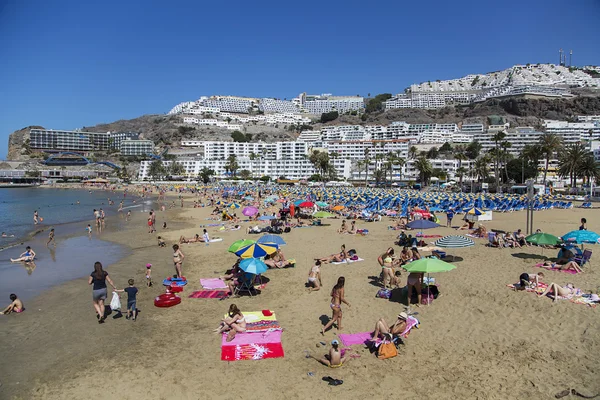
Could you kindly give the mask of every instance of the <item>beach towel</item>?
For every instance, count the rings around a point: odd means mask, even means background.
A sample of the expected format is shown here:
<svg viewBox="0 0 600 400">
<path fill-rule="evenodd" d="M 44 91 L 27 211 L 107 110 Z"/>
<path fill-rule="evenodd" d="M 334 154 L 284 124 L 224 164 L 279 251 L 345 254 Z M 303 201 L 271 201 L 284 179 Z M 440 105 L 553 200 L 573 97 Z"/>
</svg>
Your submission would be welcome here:
<svg viewBox="0 0 600 400">
<path fill-rule="evenodd" d="M 440 238 L 443 236 L 441 235 L 423 235 L 417 234 L 417 237 L 422 238 Z"/>
<path fill-rule="evenodd" d="M 331 264 L 337 265 L 341 264 L 352 263 L 363 261 L 365 260 L 361 258 L 359 258 L 356 260 L 347 259 L 346 261 L 336 262 L 331 262 Z"/>
<path fill-rule="evenodd" d="M 268 358 L 278 358 L 285 357 L 281 343 L 281 331 L 276 331 L 258 332 L 247 332 L 237 333 L 234 339 L 230 342 L 226 341 L 227 336 L 226 332 L 222 335 L 221 360 L 226 361 L 251 360 L 258 360 Z"/>
<path fill-rule="evenodd" d="M 252 312 L 242 311 L 242 313 L 244 316 L 247 323 L 252 323 L 262 321 L 277 321 L 276 315 L 273 311 L 271 316 L 266 316 L 261 312 L 263 311 L 256 311 Z M 226 313 L 223 318 L 227 318 L 229 317 Z"/>
<path fill-rule="evenodd" d="M 560 270 L 560 269 L 556 267 L 546 266 L 542 263 L 539 263 L 534 266 L 536 267 L 544 269 L 551 271 L 561 272 L 566 273 L 573 274 L 577 274 L 577 271 L 571 270 Z"/>
<path fill-rule="evenodd" d="M 234 339 L 230 342 L 226 341 L 227 337 L 227 333 L 222 333 L 222 346 L 245 345 L 254 344 L 281 343 L 282 330 L 272 330 L 274 331 L 262 332 L 241 332 L 237 333 Z"/>
<path fill-rule="evenodd" d="M 223 238 L 212 238 L 214 239 L 210 239 L 209 242 L 210 243 L 220 242 L 223 241 Z"/>
<path fill-rule="evenodd" d="M 361 333 L 347 334 L 339 334 L 338 336 L 344 346 L 348 346 L 360 344 L 367 344 L 371 340 L 372 336 L 372 332 L 359 332 Z"/>
<path fill-rule="evenodd" d="M 222 346 L 221 360 L 226 361 L 254 360 L 258 360 L 270 358 L 280 358 L 284 357 L 284 352 L 281 343 L 267 343 L 265 344 L 251 344 L 227 346 Z"/>
<path fill-rule="evenodd" d="M 200 279 L 200 282 L 204 289 L 223 289 L 228 287 L 226 283 L 222 280 L 218 278 L 208 278 L 206 279 Z"/>
<path fill-rule="evenodd" d="M 257 321 L 259 322 L 246 323 L 246 332 L 265 332 L 275 330 L 281 331 L 282 329 L 278 321 Z"/>
<path fill-rule="evenodd" d="M 196 291 L 192 293 L 189 297 L 190 298 L 214 298 L 219 299 L 223 298 L 228 297 L 228 290 L 199 290 L 201 291 Z"/>
<path fill-rule="evenodd" d="M 540 281 L 537 288 L 527 287 L 525 290 L 528 292 L 535 292 L 539 294 L 543 293 L 547 287 L 547 284 Z M 510 288 L 517 289 L 521 287 L 520 283 L 516 283 L 514 284 L 509 284 L 506 286 Z"/>
<path fill-rule="evenodd" d="M 413 328 L 418 328 L 419 323 L 418 319 L 412 316 L 409 316 L 407 320 L 407 324 L 405 330 L 399 335 L 401 336 L 405 338 L 406 338 L 412 329 Z"/>
</svg>

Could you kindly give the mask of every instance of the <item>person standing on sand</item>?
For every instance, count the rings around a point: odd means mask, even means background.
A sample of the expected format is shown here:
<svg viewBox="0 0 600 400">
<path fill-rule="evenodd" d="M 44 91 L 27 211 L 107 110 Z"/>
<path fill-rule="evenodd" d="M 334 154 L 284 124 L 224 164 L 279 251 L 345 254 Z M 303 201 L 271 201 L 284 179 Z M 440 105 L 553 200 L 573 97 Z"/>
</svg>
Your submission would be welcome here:
<svg viewBox="0 0 600 400">
<path fill-rule="evenodd" d="M 179 247 L 180 246 L 176 244 L 174 245 L 173 246 L 173 261 L 176 272 L 178 278 L 182 278 L 182 262 L 185 257 L 184 255 L 181 251 Z"/>
<path fill-rule="evenodd" d="M 55 232 L 54 228 L 52 228 L 49 233 L 49 238 L 47 244 L 48 247 L 51 242 L 55 243 L 54 244 L 54 247 L 56 247 L 55 236 Z"/>
<path fill-rule="evenodd" d="M 336 322 L 338 331 L 342 330 L 342 313 L 341 304 L 343 303 L 350 307 L 352 306 L 345 300 L 344 293 L 345 277 L 339 277 L 337 283 L 333 288 L 331 292 L 331 300 L 330 307 L 332 310 L 332 317 L 330 321 L 323 327 L 321 332 L 324 336 L 325 331 L 329 329 Z"/>
<path fill-rule="evenodd" d="M 105 308 L 104 301 L 107 296 L 107 291 L 106 280 L 116 291 L 116 287 L 106 271 L 104 271 L 100 262 L 96 262 L 94 265 L 94 272 L 91 273 L 88 280 L 88 284 L 93 286 L 93 305 L 97 314 L 98 321 L 101 325 L 105 320 Z"/>
</svg>

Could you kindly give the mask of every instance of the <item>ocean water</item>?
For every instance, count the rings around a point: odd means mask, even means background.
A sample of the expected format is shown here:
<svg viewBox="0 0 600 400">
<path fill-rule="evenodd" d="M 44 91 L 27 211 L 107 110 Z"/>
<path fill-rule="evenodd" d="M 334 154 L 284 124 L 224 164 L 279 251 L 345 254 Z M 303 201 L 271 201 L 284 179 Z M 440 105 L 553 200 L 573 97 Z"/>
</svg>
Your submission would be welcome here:
<svg viewBox="0 0 600 400">
<path fill-rule="evenodd" d="M 56 226 L 81 221 L 93 221 L 93 209 L 103 208 L 107 215 L 114 215 L 118 207 L 119 201 L 123 199 L 123 193 L 113 193 L 109 191 L 91 191 L 80 189 L 13 188 L 5 189 L 0 187 L 0 231 L 15 236 L 10 238 L 0 238 L 0 248 L 26 237 L 33 232 L 40 229 L 47 229 L 53 227 L 58 230 Z M 129 195 L 124 200 L 124 207 L 138 207 L 144 204 L 139 202 L 133 203 L 134 198 Z M 43 221 L 34 226 L 33 214 L 37 210 Z M 108 206 L 108 197 L 115 201 L 115 206 Z"/>
<path fill-rule="evenodd" d="M 0 238 L 0 305 L 8 302 L 9 293 L 15 293 L 21 298 L 27 300 L 39 294 L 43 291 L 66 281 L 87 276 L 92 272 L 94 261 L 100 261 L 110 272 L 110 264 L 115 263 L 130 252 L 128 248 L 102 239 L 114 232 L 125 228 L 130 222 L 125 221 L 124 215 L 127 210 L 137 213 L 147 213 L 154 205 L 151 201 L 108 191 L 76 189 L 11 188 L 0 190 L 0 231 L 16 237 Z M 10 258 L 18 258 L 21 253 L 25 251 L 25 246 L 31 246 L 36 253 L 36 261 L 32 264 L 10 262 Z M 93 208 L 102 208 L 106 213 L 105 228 L 100 232 L 94 226 Z M 46 247 L 49 228 L 54 228 L 56 233 L 56 246 Z M 44 221 L 34 226 L 33 213 L 36 209 Z M 89 223 L 94 229 L 89 237 L 84 228 Z M 125 212 L 118 213 L 118 205 L 123 199 Z M 109 206 L 108 198 L 115 202 L 114 206 Z"/>
</svg>

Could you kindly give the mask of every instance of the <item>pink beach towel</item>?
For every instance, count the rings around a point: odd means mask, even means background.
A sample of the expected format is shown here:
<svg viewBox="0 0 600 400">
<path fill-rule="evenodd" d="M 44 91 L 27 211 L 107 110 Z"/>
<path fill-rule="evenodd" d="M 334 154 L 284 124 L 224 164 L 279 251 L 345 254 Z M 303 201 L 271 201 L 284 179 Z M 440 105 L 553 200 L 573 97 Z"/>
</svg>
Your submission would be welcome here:
<svg viewBox="0 0 600 400">
<path fill-rule="evenodd" d="M 223 298 L 228 297 L 229 293 L 227 290 L 199 290 L 201 291 L 196 291 L 190 294 L 189 298 L 216 298 L 220 299 Z"/>
<path fill-rule="evenodd" d="M 200 279 L 200 282 L 204 289 L 224 289 L 228 287 L 226 283 L 222 280 L 218 278 L 209 278 L 207 279 Z"/>
<path fill-rule="evenodd" d="M 372 336 L 372 332 L 359 332 L 361 333 L 347 334 L 340 334 L 338 335 L 341 341 L 344 346 L 348 346 L 360 344 L 365 344 L 370 341 Z"/>
<path fill-rule="evenodd" d="M 226 342 L 227 334 L 223 332 L 222 339 L 222 346 L 245 345 L 256 344 L 279 343 L 281 342 L 281 330 L 274 330 L 276 331 L 262 332 L 245 332 L 237 333 L 234 339 L 230 342 Z"/>
<path fill-rule="evenodd" d="M 536 267 L 544 269 L 551 271 L 561 272 L 566 273 L 573 274 L 577 274 L 577 271 L 571 270 L 559 270 L 561 269 L 554 267 L 546 266 L 545 267 L 543 263 L 539 263 L 534 266 Z"/>
</svg>

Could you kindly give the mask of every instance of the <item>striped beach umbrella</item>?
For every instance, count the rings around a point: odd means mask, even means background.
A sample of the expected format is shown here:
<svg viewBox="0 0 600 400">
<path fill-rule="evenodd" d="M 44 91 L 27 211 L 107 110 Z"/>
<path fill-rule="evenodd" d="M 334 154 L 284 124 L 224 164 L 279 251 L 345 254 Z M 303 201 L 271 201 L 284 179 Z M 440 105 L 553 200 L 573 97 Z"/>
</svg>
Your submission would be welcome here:
<svg viewBox="0 0 600 400">
<path fill-rule="evenodd" d="M 241 258 L 259 258 L 264 257 L 267 255 L 275 253 L 279 247 L 277 244 L 271 243 L 255 243 L 248 246 L 241 248 L 234 253 Z"/>
<path fill-rule="evenodd" d="M 458 235 L 450 235 L 439 239 L 434 242 L 434 245 L 439 247 L 446 248 L 457 248 L 470 247 L 475 245 L 475 242 L 471 239 L 467 237 Z"/>
<path fill-rule="evenodd" d="M 238 251 L 240 249 L 248 246 L 252 244 L 257 243 L 253 240 L 249 239 L 241 239 L 231 243 L 233 244 L 229 247 L 228 252 L 234 253 Z"/>
<path fill-rule="evenodd" d="M 472 208 L 466 211 L 466 214 L 471 215 L 473 215 L 478 216 L 483 214 L 483 211 L 475 207 Z"/>
</svg>

